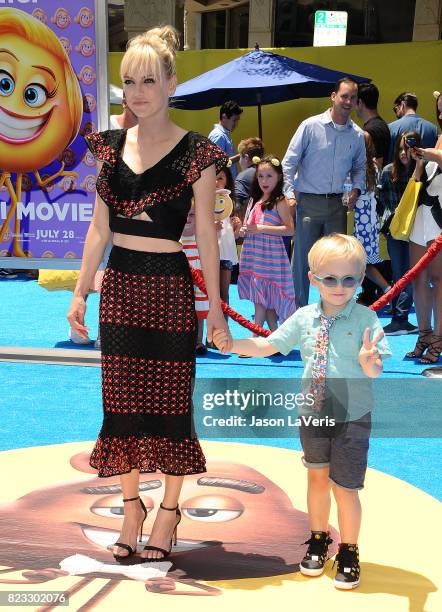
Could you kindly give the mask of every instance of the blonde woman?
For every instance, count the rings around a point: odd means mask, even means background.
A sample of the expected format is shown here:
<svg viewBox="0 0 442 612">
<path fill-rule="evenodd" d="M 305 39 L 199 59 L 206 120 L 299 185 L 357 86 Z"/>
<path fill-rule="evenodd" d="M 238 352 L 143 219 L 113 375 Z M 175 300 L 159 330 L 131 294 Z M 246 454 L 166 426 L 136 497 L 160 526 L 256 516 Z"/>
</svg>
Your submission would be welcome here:
<svg viewBox="0 0 442 612">
<path fill-rule="evenodd" d="M 228 330 L 221 308 L 219 293 L 219 255 L 213 219 L 216 170 L 228 163 L 224 152 L 198 133 L 187 132 L 171 121 L 168 112 L 168 101 L 176 86 L 175 57 L 179 42 L 178 33 L 170 26 L 153 29 L 131 40 L 121 63 L 121 77 L 128 107 L 139 120 L 132 128 L 91 134 L 86 141 L 99 162 L 95 211 L 86 239 L 80 276 L 68 315 L 70 323 L 78 333 L 86 335 L 84 298 L 112 232 L 113 246 L 103 280 L 100 307 L 100 324 L 104 421 L 89 462 L 102 477 L 120 475 L 124 506 L 124 518 L 120 536 L 112 552 L 119 562 L 136 553 L 136 543 L 148 511 L 139 494 L 139 473 L 160 471 L 166 474 L 164 495 L 151 530 L 148 544 L 140 555 L 147 561 L 159 561 L 169 555 L 181 517 L 178 501 L 184 475 L 205 472 L 205 459 L 199 443 L 192 431 L 191 383 L 195 368 L 196 322 L 192 279 L 186 257 L 179 242 L 193 196 L 195 201 L 197 243 L 210 303 L 206 331 L 210 341 L 214 327 Z"/>
</svg>

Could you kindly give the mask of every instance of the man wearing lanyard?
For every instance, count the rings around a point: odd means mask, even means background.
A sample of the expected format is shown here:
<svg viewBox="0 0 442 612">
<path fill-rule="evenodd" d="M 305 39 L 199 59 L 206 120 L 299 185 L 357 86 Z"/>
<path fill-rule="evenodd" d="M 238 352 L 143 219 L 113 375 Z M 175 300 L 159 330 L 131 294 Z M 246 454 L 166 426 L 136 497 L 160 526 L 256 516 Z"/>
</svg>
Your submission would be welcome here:
<svg viewBox="0 0 442 612">
<path fill-rule="evenodd" d="M 347 208 L 352 209 L 366 183 L 365 168 L 365 146 L 363 132 L 350 118 L 350 114 L 356 106 L 358 97 L 358 84 L 348 76 L 337 82 L 331 95 L 332 107 L 322 114 L 311 117 L 302 122 L 293 137 L 282 162 L 284 174 L 284 193 L 290 205 L 296 207 L 296 228 L 294 252 L 292 262 L 297 308 L 308 304 L 309 290 L 308 267 L 307 255 L 310 249 L 318 239 L 333 232 L 346 233 L 347 225 Z M 343 185 L 348 175 L 351 177 L 352 187 L 345 207 L 342 202 Z"/>
</svg>

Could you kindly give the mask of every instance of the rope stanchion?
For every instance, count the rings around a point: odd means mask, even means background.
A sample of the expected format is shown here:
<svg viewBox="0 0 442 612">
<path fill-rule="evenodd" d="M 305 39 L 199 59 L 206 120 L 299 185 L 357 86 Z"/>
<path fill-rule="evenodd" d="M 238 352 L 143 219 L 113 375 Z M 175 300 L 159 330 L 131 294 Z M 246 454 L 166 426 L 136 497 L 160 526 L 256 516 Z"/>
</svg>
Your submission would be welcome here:
<svg viewBox="0 0 442 612">
<path fill-rule="evenodd" d="M 402 292 L 403 288 L 413 280 L 436 256 L 442 249 L 442 232 L 434 241 L 419 261 L 398 281 L 393 286 L 390 290 L 374 303 L 369 308 L 377 312 L 398 295 Z M 269 336 L 271 332 L 249 321 L 230 307 L 230 306 L 221 300 L 222 311 L 241 325 L 256 334 L 263 337 Z M 200 270 L 196 270 L 190 266 L 194 284 L 202 291 L 207 294 L 203 276 Z"/>
<path fill-rule="evenodd" d="M 413 280 L 430 262 L 442 249 L 442 232 L 434 241 L 419 261 L 400 279 L 393 286 L 390 290 L 370 306 L 369 308 L 377 312 L 394 298 L 402 292 L 403 288 Z"/>
<path fill-rule="evenodd" d="M 221 300 L 221 304 L 223 312 L 244 327 L 256 334 L 263 337 L 269 336 L 271 332 L 251 322 L 231 308 L 228 304 Z M 202 291 L 207 294 L 207 292 L 202 274 L 200 270 L 197 270 L 190 266 L 194 284 Z"/>
</svg>

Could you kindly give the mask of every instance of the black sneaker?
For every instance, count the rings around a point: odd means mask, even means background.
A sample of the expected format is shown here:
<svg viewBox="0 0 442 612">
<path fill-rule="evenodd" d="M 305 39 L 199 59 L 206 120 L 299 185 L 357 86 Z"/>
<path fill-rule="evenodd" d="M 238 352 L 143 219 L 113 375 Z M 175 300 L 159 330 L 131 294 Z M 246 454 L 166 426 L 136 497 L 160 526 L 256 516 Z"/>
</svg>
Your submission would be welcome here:
<svg viewBox="0 0 442 612">
<path fill-rule="evenodd" d="M 324 570 L 324 566 L 329 557 L 328 556 L 328 547 L 333 541 L 329 536 L 329 532 L 317 531 L 311 531 L 311 538 L 304 543 L 309 545 L 306 553 L 300 564 L 300 570 L 303 575 L 312 576 L 320 576 Z"/>
<path fill-rule="evenodd" d="M 352 589 L 358 586 L 360 582 L 360 571 L 358 546 L 354 544 L 347 544 L 341 543 L 333 565 L 334 566 L 337 561 L 338 565 L 337 572 L 334 581 L 334 586 L 339 589 L 348 590 Z"/>
<path fill-rule="evenodd" d="M 417 333 L 418 331 L 418 327 L 413 325 L 407 321 L 392 320 L 390 324 L 389 324 L 383 328 L 385 335 L 395 336 L 402 335 Z"/>
</svg>

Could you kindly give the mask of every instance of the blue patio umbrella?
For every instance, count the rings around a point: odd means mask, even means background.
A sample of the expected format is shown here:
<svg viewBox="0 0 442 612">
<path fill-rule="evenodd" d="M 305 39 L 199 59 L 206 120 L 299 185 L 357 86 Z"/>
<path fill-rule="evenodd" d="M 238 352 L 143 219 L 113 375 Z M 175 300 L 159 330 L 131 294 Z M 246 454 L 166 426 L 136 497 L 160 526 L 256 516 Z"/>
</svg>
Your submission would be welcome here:
<svg viewBox="0 0 442 612">
<path fill-rule="evenodd" d="M 229 99 L 235 100 L 242 106 L 258 106 L 259 137 L 262 137 L 261 106 L 298 98 L 321 97 L 330 95 L 334 85 L 341 78 L 349 76 L 359 83 L 371 81 L 371 79 L 322 67 L 318 65 L 302 62 L 271 52 L 263 51 L 258 48 L 216 68 L 202 74 L 179 85 L 171 101 L 174 108 L 193 110 L 199 110 L 221 105 Z"/>
</svg>

